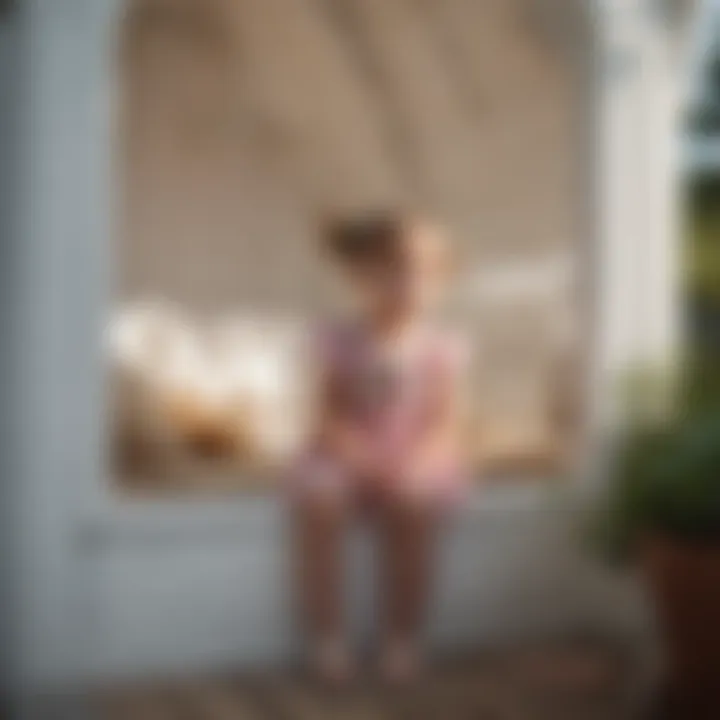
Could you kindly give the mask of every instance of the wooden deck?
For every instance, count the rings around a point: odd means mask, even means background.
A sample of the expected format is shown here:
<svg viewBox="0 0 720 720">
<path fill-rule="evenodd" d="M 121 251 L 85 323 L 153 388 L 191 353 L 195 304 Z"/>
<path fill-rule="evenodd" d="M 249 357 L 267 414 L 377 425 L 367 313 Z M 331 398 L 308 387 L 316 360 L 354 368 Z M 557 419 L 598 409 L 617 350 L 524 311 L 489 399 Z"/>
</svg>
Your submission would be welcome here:
<svg viewBox="0 0 720 720">
<path fill-rule="evenodd" d="M 617 651 L 570 647 L 513 650 L 442 663 L 412 688 L 392 691 L 381 687 L 369 677 L 359 681 L 355 687 L 341 694 L 331 695 L 292 672 L 254 677 L 230 676 L 171 683 L 158 683 L 106 690 L 93 702 L 98 716 L 104 720 L 328 720 L 566 720 L 619 720 L 632 716 L 630 707 L 637 704 L 638 668 L 627 657 Z"/>
</svg>

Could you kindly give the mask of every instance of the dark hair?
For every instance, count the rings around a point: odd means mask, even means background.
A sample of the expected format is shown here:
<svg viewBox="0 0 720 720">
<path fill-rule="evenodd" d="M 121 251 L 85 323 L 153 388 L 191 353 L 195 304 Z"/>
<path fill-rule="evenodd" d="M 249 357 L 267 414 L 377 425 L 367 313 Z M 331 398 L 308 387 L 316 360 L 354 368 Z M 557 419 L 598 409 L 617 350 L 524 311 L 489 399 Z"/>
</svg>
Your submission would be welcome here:
<svg viewBox="0 0 720 720">
<path fill-rule="evenodd" d="M 331 256 L 344 264 L 351 265 L 367 264 L 386 259 L 392 256 L 398 249 L 408 224 L 406 216 L 397 212 L 383 211 L 345 218 L 332 220 L 326 223 L 324 235 L 324 243 Z"/>
</svg>

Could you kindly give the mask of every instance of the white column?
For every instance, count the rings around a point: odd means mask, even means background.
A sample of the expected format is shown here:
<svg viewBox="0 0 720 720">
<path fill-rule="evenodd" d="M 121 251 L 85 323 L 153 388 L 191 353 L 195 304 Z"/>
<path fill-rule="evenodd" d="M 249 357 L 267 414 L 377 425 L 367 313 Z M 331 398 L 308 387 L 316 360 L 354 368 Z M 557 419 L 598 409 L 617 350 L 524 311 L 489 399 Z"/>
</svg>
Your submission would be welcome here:
<svg viewBox="0 0 720 720">
<path fill-rule="evenodd" d="M 32 684 L 62 682 L 79 672 L 87 626 L 77 530 L 83 507 L 108 493 L 103 469 L 104 411 L 104 368 L 99 351 L 110 283 L 108 257 L 112 220 L 111 168 L 113 150 L 111 116 L 114 35 L 125 0 L 27 0 L 19 4 L 23 78 L 21 163 L 16 305 L 20 372 L 16 393 L 22 398 L 15 420 L 19 429 L 18 542 L 22 571 L 18 589 L 23 608 L 19 630 L 23 681 Z"/>
<path fill-rule="evenodd" d="M 680 284 L 682 267 L 681 246 L 681 180 L 679 111 L 684 68 L 671 30 L 658 17 L 643 24 L 643 64 L 641 69 L 643 164 L 644 183 L 643 232 L 641 242 L 643 293 L 639 316 L 638 351 L 642 361 L 670 364 L 678 353 L 681 338 L 682 289 Z"/>
<path fill-rule="evenodd" d="M 678 280 L 679 274 L 678 189 L 677 138 L 675 132 L 678 86 L 666 30 L 639 0 L 626 1 L 607 0 L 598 7 L 598 91 L 597 156 L 598 166 L 597 199 L 598 317 L 597 400 L 602 422 L 610 420 L 618 409 L 620 378 L 633 367 L 664 366 L 677 350 L 681 301 Z"/>
</svg>

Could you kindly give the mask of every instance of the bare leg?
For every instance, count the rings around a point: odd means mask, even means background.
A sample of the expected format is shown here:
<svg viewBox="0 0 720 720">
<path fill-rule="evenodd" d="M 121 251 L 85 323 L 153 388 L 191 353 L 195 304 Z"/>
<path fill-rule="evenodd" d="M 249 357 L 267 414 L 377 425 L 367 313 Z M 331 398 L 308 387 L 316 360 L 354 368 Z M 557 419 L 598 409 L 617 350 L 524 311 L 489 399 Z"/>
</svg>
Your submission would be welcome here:
<svg viewBox="0 0 720 720">
<path fill-rule="evenodd" d="M 417 668 L 417 648 L 424 623 L 431 585 L 434 553 L 438 521 L 437 514 L 427 498 L 399 495 L 388 499 L 383 506 L 381 532 L 381 549 L 384 637 L 384 650 L 382 660 L 382 669 L 387 678 L 392 681 L 410 680 Z"/>
<path fill-rule="evenodd" d="M 313 647 L 316 670 L 327 680 L 338 683 L 345 681 L 350 676 L 350 664 L 346 643 L 346 632 L 343 602 L 344 543 L 348 517 L 348 508 L 344 496 L 332 493 L 317 493 L 300 501 L 296 507 L 295 520 L 295 545 L 301 607 Z"/>
</svg>

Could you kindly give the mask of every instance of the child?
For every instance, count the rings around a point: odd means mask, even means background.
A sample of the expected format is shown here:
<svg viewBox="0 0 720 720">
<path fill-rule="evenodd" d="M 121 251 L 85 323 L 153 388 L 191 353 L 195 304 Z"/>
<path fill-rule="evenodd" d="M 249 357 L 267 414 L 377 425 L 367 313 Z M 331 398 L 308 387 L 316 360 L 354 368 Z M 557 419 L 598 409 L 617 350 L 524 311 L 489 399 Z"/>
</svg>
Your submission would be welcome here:
<svg viewBox="0 0 720 720">
<path fill-rule="evenodd" d="M 379 667 L 386 681 L 401 682 L 411 679 L 418 668 L 418 644 L 429 587 L 432 551 L 442 510 L 458 496 L 464 483 L 457 443 L 459 352 L 447 333 L 431 325 L 428 318 L 438 299 L 447 266 L 445 240 L 437 229 L 421 221 L 388 213 L 340 223 L 327 232 L 327 247 L 354 292 L 358 307 L 353 317 L 324 328 L 317 339 L 317 366 L 320 374 L 318 418 L 306 453 L 292 477 L 302 598 L 314 647 L 314 668 L 324 680 L 340 685 L 352 676 L 351 654 L 346 644 L 341 598 L 342 540 L 348 521 L 359 514 L 373 521 L 380 545 L 383 639 Z"/>
</svg>

